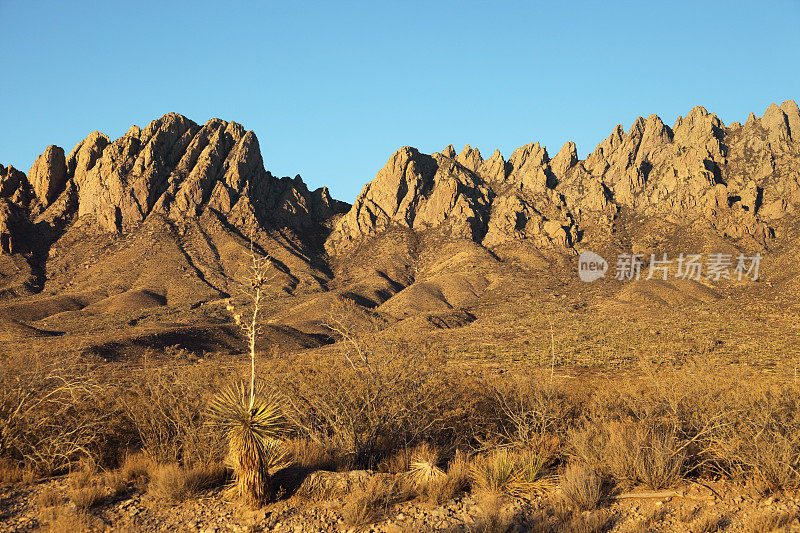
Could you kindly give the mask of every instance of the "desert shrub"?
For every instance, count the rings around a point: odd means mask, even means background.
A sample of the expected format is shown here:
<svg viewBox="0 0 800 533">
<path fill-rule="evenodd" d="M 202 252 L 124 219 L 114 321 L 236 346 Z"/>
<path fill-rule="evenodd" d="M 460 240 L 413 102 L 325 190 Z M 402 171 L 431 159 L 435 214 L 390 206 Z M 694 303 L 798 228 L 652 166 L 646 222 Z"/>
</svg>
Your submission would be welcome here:
<svg viewBox="0 0 800 533">
<path fill-rule="evenodd" d="M 436 505 L 442 505 L 460 493 L 467 491 L 470 487 L 470 462 L 466 455 L 458 449 L 448 466 L 444 476 L 438 476 L 427 483 L 424 488 L 423 494 L 429 503 Z"/>
<path fill-rule="evenodd" d="M 489 404 L 493 411 L 493 415 L 497 423 L 496 436 L 506 443 L 521 444 L 532 446 L 553 446 L 553 438 L 562 435 L 574 424 L 583 408 L 584 398 L 579 391 L 567 390 L 542 379 L 531 379 L 531 376 L 519 376 L 501 380 L 495 380 L 489 384 Z"/>
<path fill-rule="evenodd" d="M 342 508 L 342 516 L 347 524 L 354 527 L 360 527 L 377 522 L 384 518 L 395 505 L 412 498 L 414 494 L 402 480 L 394 479 L 389 479 L 384 475 L 371 477 L 364 488 L 356 490 L 349 495 Z"/>
<path fill-rule="evenodd" d="M 323 470 L 328 470 L 333 471 L 337 470 L 342 463 L 342 459 L 338 455 L 337 450 L 333 450 L 326 447 L 319 443 L 306 438 L 293 438 L 284 441 L 283 446 L 286 455 L 286 459 L 294 465 L 300 468 L 308 471 Z"/>
<path fill-rule="evenodd" d="M 217 486 L 223 482 L 225 475 L 225 471 L 223 467 L 217 464 L 192 466 L 187 468 L 174 463 L 156 466 L 151 474 L 151 478 L 148 488 L 148 493 L 160 500 L 175 502 L 183 501 L 209 488 Z"/>
<path fill-rule="evenodd" d="M 654 489 L 659 489 L 673 486 L 681 480 L 686 472 L 686 445 L 671 428 L 666 428 L 643 421 L 635 422 L 599 421 L 595 420 L 583 429 L 572 433 L 571 442 L 574 452 L 580 460 L 587 464 L 596 466 L 601 472 L 619 483 L 630 486 L 642 484 Z"/>
<path fill-rule="evenodd" d="M 274 361 L 271 369 L 261 377 L 283 393 L 288 405 L 287 418 L 297 436 L 305 437 L 348 456 L 354 466 L 373 468 L 384 458 L 402 449 L 427 441 L 434 445 L 451 449 L 472 442 L 476 433 L 487 434 L 486 428 L 492 420 L 484 414 L 488 411 L 481 403 L 486 397 L 477 383 L 448 367 L 445 357 L 428 346 L 420 347 L 398 338 L 381 338 L 380 342 L 370 346 L 368 355 L 343 345 L 342 351 L 323 358 L 296 358 L 291 361 Z"/>
<path fill-rule="evenodd" d="M 153 459 L 141 452 L 127 454 L 122 462 L 119 469 L 119 473 L 122 480 L 127 483 L 133 482 L 137 483 L 141 480 L 147 481 L 155 465 Z"/>
<path fill-rule="evenodd" d="M 731 392 L 725 402 L 727 408 L 721 411 L 720 420 L 707 440 L 705 453 L 717 471 L 739 481 L 752 483 L 762 493 L 800 489 L 800 395 L 794 384 L 774 384 L 748 390 L 740 389 Z"/>
<path fill-rule="evenodd" d="M 67 495 L 70 501 L 75 505 L 78 510 L 85 511 L 97 505 L 106 498 L 106 489 L 101 485 L 96 483 L 92 483 L 85 486 L 70 488 Z"/>
<path fill-rule="evenodd" d="M 178 364 L 162 365 L 148 362 L 137 368 L 131 368 L 126 379 L 124 399 L 124 410 L 134 429 L 136 439 L 151 458 L 160 463 L 211 463 L 221 461 L 225 455 L 224 443 L 207 424 L 204 413 L 220 371 L 214 371 L 205 366 L 188 364 Z"/>
<path fill-rule="evenodd" d="M 518 496 L 529 494 L 547 486 L 548 482 L 544 475 L 544 468 L 547 462 L 547 458 L 541 456 L 532 450 L 510 451 L 504 448 L 500 448 L 492 451 L 485 456 L 476 458 L 472 467 L 472 487 L 483 494 Z"/>
<path fill-rule="evenodd" d="M 62 493 L 58 489 L 51 487 L 47 487 L 37 494 L 35 501 L 38 507 L 43 508 L 49 508 L 59 506 L 63 501 Z"/>
<path fill-rule="evenodd" d="M 0 366 L 0 456 L 8 464 L 31 468 L 42 474 L 63 472 L 80 459 L 90 457 L 100 461 L 111 447 L 107 445 L 119 429 L 112 420 L 116 411 L 114 399 L 85 369 L 67 360 L 47 359 L 43 357 L 12 357 L 4 360 Z"/>
<path fill-rule="evenodd" d="M 45 526 L 43 530 L 49 533 L 72 533 L 77 532 L 90 531 L 93 526 L 97 526 L 96 521 L 90 514 L 84 511 L 70 509 L 67 505 L 43 509 L 39 519 Z"/>
<path fill-rule="evenodd" d="M 585 464 L 571 464 L 566 469 L 562 477 L 560 485 L 561 490 L 564 500 L 568 505 L 583 511 L 588 510 L 595 509 L 598 505 L 602 497 L 602 480 L 594 470 Z"/>
</svg>

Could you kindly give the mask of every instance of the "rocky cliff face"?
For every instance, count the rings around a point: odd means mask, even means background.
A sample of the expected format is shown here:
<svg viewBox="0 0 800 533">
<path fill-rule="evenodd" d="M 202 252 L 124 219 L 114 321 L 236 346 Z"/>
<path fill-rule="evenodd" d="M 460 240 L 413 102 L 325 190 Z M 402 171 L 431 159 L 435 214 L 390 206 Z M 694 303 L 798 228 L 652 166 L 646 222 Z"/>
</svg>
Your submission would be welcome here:
<svg viewBox="0 0 800 533">
<path fill-rule="evenodd" d="M 467 145 L 458 155 L 452 147 L 429 157 L 408 146 L 397 151 L 372 182 L 366 185 L 348 213 L 339 220 L 326 245 L 330 253 L 339 253 L 393 225 L 418 230 L 436 229 L 454 237 L 467 237 L 490 248 L 515 239 L 526 239 L 541 247 L 565 250 L 573 248 L 587 231 L 592 235 L 610 234 L 615 220 L 624 211 L 681 226 L 700 224 L 733 239 L 745 239 L 764 246 L 774 235 L 771 223 L 796 209 L 800 198 L 798 159 L 800 155 L 800 112 L 796 103 L 788 100 L 779 106 L 773 104 L 760 119 L 752 115 L 744 125 L 734 123 L 727 127 L 702 107 L 695 107 L 670 128 L 656 116 L 638 118 L 627 133 L 619 126 L 585 159 L 579 161 L 574 143 L 568 142 L 551 158 L 545 148 L 536 143 L 517 148 L 506 162 L 498 151 L 485 161 L 479 151 Z"/>
<path fill-rule="evenodd" d="M 101 232 L 126 232 L 136 227 L 153 213 L 175 220 L 188 217 L 197 217 L 208 209 L 243 226 L 253 217 L 262 227 L 288 227 L 299 234 L 318 231 L 331 218 L 347 206 L 332 199 L 326 188 L 310 191 L 299 177 L 278 179 L 265 170 L 256 136 L 236 123 L 213 119 L 201 126 L 180 115 L 171 113 L 152 122 L 144 128 L 134 126 L 123 136 L 113 142 L 102 133 L 94 132 L 72 149 L 68 156 L 59 146 L 50 146 L 39 156 L 26 176 L 12 167 L 0 167 L 0 232 L 3 236 L 3 252 L 14 250 L 19 224 L 41 222 L 60 227 L 77 218 L 92 220 L 92 225 Z"/>
</svg>

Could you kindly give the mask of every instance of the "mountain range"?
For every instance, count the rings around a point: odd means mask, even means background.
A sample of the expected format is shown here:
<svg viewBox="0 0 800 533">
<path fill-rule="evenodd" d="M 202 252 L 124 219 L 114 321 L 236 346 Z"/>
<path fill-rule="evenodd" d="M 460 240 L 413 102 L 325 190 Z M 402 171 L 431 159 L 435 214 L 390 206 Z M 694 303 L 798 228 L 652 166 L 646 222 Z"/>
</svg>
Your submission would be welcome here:
<svg viewBox="0 0 800 533">
<path fill-rule="evenodd" d="M 611 260 L 619 253 L 656 254 L 701 253 L 764 254 L 763 281 L 789 296 L 797 285 L 797 211 L 800 206 L 800 109 L 790 99 L 740 123 L 726 124 L 702 107 L 695 107 L 669 127 L 657 116 L 639 117 L 627 131 L 619 124 L 585 159 L 579 160 L 575 144 L 569 141 L 553 156 L 539 142 L 524 145 L 505 158 L 497 149 L 488 159 L 468 144 L 459 153 L 451 146 L 430 155 L 408 146 L 398 149 L 351 205 L 332 198 L 326 187 L 311 191 L 300 178 L 276 177 L 264 168 L 258 138 L 239 124 L 212 118 L 203 126 L 172 112 L 115 140 L 95 131 L 68 152 L 55 145 L 46 148 L 27 173 L 0 164 L 0 324 L 0 350 L 27 338 L 44 345 L 66 335 L 75 337 L 77 348 L 115 356 L 151 346 L 192 342 L 197 350 L 235 349 L 235 338 L 223 302 L 238 295 L 251 249 L 273 258 L 277 274 L 265 337 L 305 349 L 328 341 L 326 318 L 347 304 L 380 319 L 385 328 L 407 328 L 422 335 L 491 319 L 521 297 L 546 302 L 559 293 L 575 306 L 593 309 L 632 302 L 666 306 L 723 299 L 744 289 L 733 280 L 618 281 L 608 278 L 588 286 L 576 279 L 577 256 L 589 249 Z"/>
</svg>

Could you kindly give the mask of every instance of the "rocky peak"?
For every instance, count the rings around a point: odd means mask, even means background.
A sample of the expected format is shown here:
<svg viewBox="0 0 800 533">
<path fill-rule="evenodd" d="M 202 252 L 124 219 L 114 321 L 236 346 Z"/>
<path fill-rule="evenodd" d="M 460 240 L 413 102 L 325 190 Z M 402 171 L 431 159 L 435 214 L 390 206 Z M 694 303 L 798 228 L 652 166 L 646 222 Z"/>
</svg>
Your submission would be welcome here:
<svg viewBox="0 0 800 533">
<path fill-rule="evenodd" d="M 456 158 L 459 163 L 466 168 L 476 173 L 480 172 L 482 166 L 484 162 L 479 150 L 475 148 L 471 148 L 469 144 L 466 144 L 463 150 Z"/>
<path fill-rule="evenodd" d="M 51 145 L 46 148 L 44 152 L 35 161 L 28 174 L 28 179 L 33 188 L 35 194 L 41 204 L 45 206 L 49 205 L 65 188 L 67 176 L 67 172 L 65 155 L 63 149 L 55 145 Z"/>
<path fill-rule="evenodd" d="M 513 239 L 530 239 L 539 247 L 570 248 L 585 231 L 613 232 L 611 221 L 624 206 L 645 219 L 683 226 L 698 225 L 713 228 L 729 238 L 749 240 L 765 246 L 774 233 L 769 223 L 800 205 L 800 187 L 791 168 L 800 155 L 796 132 L 800 130 L 800 111 L 793 101 L 771 106 L 760 120 L 752 115 L 743 127 L 727 128 L 717 116 L 698 105 L 669 128 L 657 115 L 637 118 L 627 132 L 618 124 L 584 161 L 579 161 L 574 143 L 568 141 L 552 159 L 538 142 L 517 148 L 506 163 L 498 150 L 486 161 L 468 144 L 457 157 L 452 147 L 430 157 L 407 147 L 397 152 L 359 196 L 349 213 L 343 216 L 327 243 L 333 253 L 395 224 L 417 231 L 440 228 L 457 237 L 469 237 L 487 246 L 496 246 Z M 760 140 L 766 131 L 767 142 Z"/>
<path fill-rule="evenodd" d="M 133 126 L 121 137 L 113 141 L 100 132 L 93 132 L 75 146 L 66 157 L 61 147 L 51 146 L 36 160 L 27 178 L 10 167 L 0 172 L 0 197 L 12 197 L 26 218 L 62 226 L 75 217 L 91 219 L 90 225 L 101 231 L 124 232 L 135 228 L 153 213 L 176 220 L 197 217 L 207 211 L 214 212 L 234 223 L 245 224 L 252 216 L 261 225 L 280 225 L 294 230 L 316 234 L 327 224 L 327 219 L 344 211 L 347 206 L 332 199 L 327 190 L 309 191 L 300 177 L 277 179 L 264 169 L 259 143 L 254 133 L 234 122 L 212 119 L 202 126 L 177 113 L 169 113 L 143 127 Z M 33 200 L 21 203 L 28 180 Z"/>
<path fill-rule="evenodd" d="M 563 175 L 578 162 L 577 149 L 575 143 L 570 141 L 563 145 L 559 152 L 553 158 L 550 163 L 551 169 L 558 175 Z"/>
</svg>

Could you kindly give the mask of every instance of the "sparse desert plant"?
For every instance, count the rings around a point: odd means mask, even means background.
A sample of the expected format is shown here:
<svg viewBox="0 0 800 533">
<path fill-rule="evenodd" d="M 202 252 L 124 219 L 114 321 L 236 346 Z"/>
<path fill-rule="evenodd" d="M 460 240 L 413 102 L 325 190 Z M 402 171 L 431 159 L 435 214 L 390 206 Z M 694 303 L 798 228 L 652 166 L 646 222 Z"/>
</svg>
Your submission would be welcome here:
<svg viewBox="0 0 800 533">
<path fill-rule="evenodd" d="M 580 510 L 588 510 L 595 509 L 601 500 L 602 494 L 602 480 L 593 469 L 585 464 L 571 464 L 566 469 L 562 477 L 560 486 L 562 494 L 566 503 L 571 506 Z"/>
<path fill-rule="evenodd" d="M 85 511 L 95 506 L 105 499 L 106 495 L 106 490 L 101 484 L 93 482 L 79 487 L 71 487 L 68 491 L 68 499 L 74 504 L 78 510 Z"/>
<path fill-rule="evenodd" d="M 423 488 L 432 482 L 436 482 L 445 477 L 445 472 L 438 465 L 440 459 L 438 451 L 428 443 L 423 443 L 414 448 L 411 454 L 408 475 L 414 485 L 419 488 Z"/>
<path fill-rule="evenodd" d="M 224 469 L 218 465 L 199 465 L 187 468 L 182 467 L 176 464 L 159 465 L 154 471 L 147 491 L 155 498 L 167 501 L 179 502 L 197 494 L 203 490 L 210 488 L 221 483 L 224 478 Z"/>
<path fill-rule="evenodd" d="M 361 527 L 378 521 L 385 517 L 391 508 L 396 504 L 409 499 L 413 496 L 413 492 L 401 480 L 389 479 L 384 475 L 371 477 L 365 487 L 352 492 L 345 502 L 342 508 L 342 515 L 347 524 L 354 527 Z"/>
<path fill-rule="evenodd" d="M 482 493 L 515 496 L 530 494 L 548 485 L 547 479 L 543 476 L 546 460 L 532 450 L 510 451 L 504 448 L 500 448 L 492 451 L 484 457 L 477 459 L 473 465 L 472 472 L 473 487 Z"/>
<path fill-rule="evenodd" d="M 252 505 L 257 505 L 265 501 L 270 495 L 270 472 L 285 465 L 285 453 L 278 438 L 282 434 L 283 418 L 279 401 L 273 396 L 268 396 L 259 388 L 249 394 L 244 384 L 240 383 L 223 390 L 215 396 L 210 405 L 210 415 L 214 424 L 223 431 L 228 445 L 227 463 L 233 470 L 236 492 L 239 496 Z"/>
</svg>

